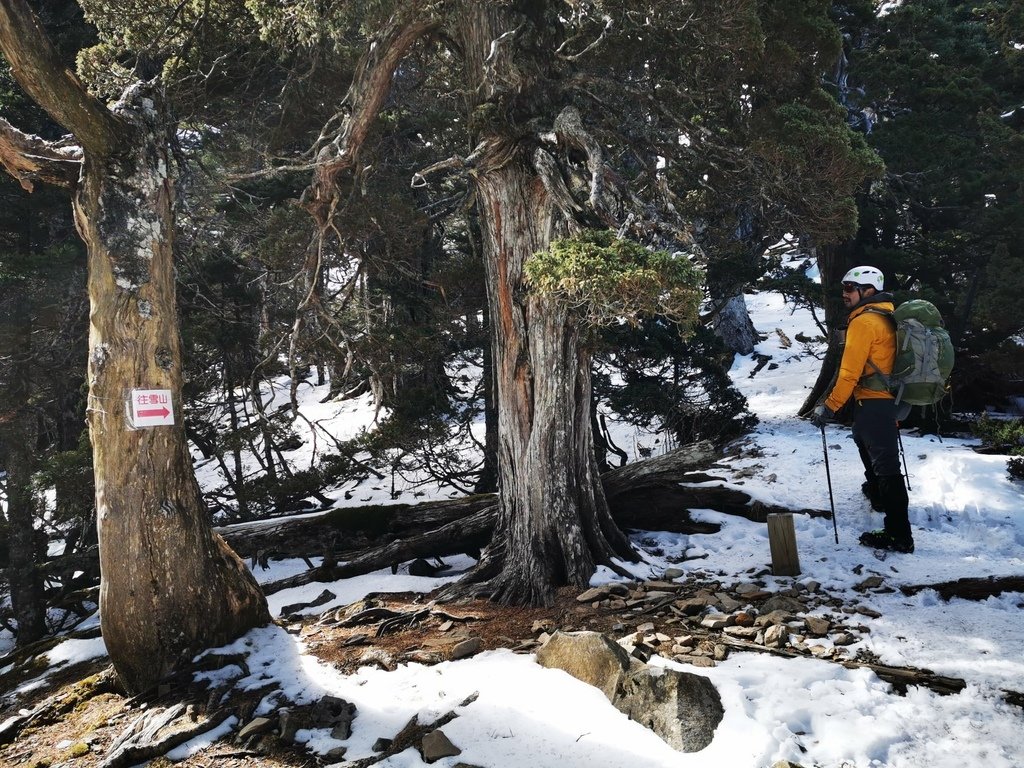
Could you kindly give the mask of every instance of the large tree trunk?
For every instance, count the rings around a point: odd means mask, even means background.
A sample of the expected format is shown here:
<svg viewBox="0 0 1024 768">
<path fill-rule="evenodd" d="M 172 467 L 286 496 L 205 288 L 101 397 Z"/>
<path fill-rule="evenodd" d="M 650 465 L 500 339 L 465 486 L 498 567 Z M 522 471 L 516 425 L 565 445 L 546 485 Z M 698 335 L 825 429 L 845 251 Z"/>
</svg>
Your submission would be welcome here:
<svg viewBox="0 0 1024 768">
<path fill-rule="evenodd" d="M 513 163 L 478 178 L 477 194 L 480 202 L 497 397 L 500 512 L 494 540 L 504 553 L 488 586 L 493 598 L 504 602 L 539 604 L 547 602 L 559 585 L 586 586 L 598 563 L 610 566 L 613 556 L 635 559 L 631 546 L 612 521 L 598 476 L 590 415 L 591 381 L 590 356 L 582 345 L 581 331 L 563 306 L 554 300 L 527 294 L 522 271 L 527 257 L 549 246 L 551 212 L 543 186 L 525 163 Z"/>
<path fill-rule="evenodd" d="M 839 281 L 848 268 L 848 258 L 849 244 L 837 246 L 817 246 L 816 252 L 825 308 L 825 322 L 829 332 L 828 346 L 817 378 L 811 390 L 799 410 L 800 416 L 808 413 L 830 392 L 837 374 L 842 354 L 842 341 L 845 337 L 844 325 L 847 312 L 838 291 Z"/>
<path fill-rule="evenodd" d="M 6 471 L 7 544 L 7 574 L 10 590 L 11 606 L 18 626 L 17 643 L 23 647 L 38 640 L 46 633 L 42 578 L 37 567 L 37 556 L 44 556 L 46 551 L 40 552 L 35 527 L 35 495 L 32 489 L 32 474 L 35 468 L 36 432 L 36 414 L 28 409 L 31 386 L 29 368 L 32 362 L 32 328 L 30 304 L 21 293 L 12 297 L 9 321 L 1 331 L 10 330 L 0 336 L 0 353 L 9 361 L 3 394 L 5 401 L 0 409 L 0 439 L 6 443 L 2 457 Z"/>
<path fill-rule="evenodd" d="M 76 223 L 89 251 L 90 342 L 88 419 L 93 449 L 101 572 L 100 612 L 103 637 L 115 668 L 129 692 L 151 688 L 198 649 L 227 642 L 245 630 L 270 621 L 265 601 L 254 579 L 236 555 L 211 531 L 186 444 L 181 411 L 181 372 L 172 247 L 174 215 L 165 119 L 156 90 L 138 86 L 125 95 L 118 112 L 134 125 L 115 156 L 86 157 L 83 180 L 74 199 Z M 136 429 L 129 423 L 127 402 L 133 388 L 170 390 L 175 417 L 175 425 Z"/>
<path fill-rule="evenodd" d="M 139 84 L 128 91 L 113 111 L 104 107 L 65 67 L 25 0 L 0 0 L 0 46 L 18 82 L 49 115 L 74 134 L 84 152 L 69 152 L 22 133 L 0 119 L 0 163 L 29 190 L 36 179 L 73 188 L 75 221 L 89 252 L 90 333 L 88 419 L 93 452 L 101 574 L 100 616 L 107 651 L 125 687 L 134 694 L 155 685 L 197 650 L 222 643 L 270 619 L 264 596 L 243 563 L 211 529 L 190 460 L 181 418 L 181 372 L 172 248 L 174 219 L 169 151 L 170 125 L 159 88 Z M 135 388 L 169 390 L 176 417 L 174 425 L 135 430 L 127 417 L 126 402 Z"/>
<path fill-rule="evenodd" d="M 497 601 L 519 604 L 549 603 L 556 587 L 587 585 L 598 563 L 616 568 L 612 558 L 638 559 L 630 544 L 612 520 L 598 476 L 590 415 L 591 368 L 581 329 L 568 310 L 555 300 L 530 293 L 525 282 L 523 267 L 530 255 L 548 248 L 552 238 L 569 230 L 532 163 L 537 143 L 511 129 L 491 128 L 477 138 L 482 150 L 474 175 L 487 287 L 497 411 L 499 483 L 499 514 L 494 538 L 479 565 L 455 590 L 487 593 Z M 467 2 L 460 15 L 469 84 L 478 98 L 542 100 L 539 87 L 531 91 L 531 69 L 544 64 L 523 53 L 519 37 L 530 41 L 532 19 L 513 15 L 504 5 Z M 514 37 L 501 47 L 496 40 Z"/>
</svg>

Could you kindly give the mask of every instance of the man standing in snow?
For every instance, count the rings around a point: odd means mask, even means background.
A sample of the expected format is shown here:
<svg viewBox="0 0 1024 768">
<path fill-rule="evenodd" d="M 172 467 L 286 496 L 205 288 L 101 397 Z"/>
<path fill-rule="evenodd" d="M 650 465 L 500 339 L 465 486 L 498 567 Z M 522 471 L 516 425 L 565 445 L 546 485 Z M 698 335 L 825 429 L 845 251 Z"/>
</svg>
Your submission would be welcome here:
<svg viewBox="0 0 1024 768">
<path fill-rule="evenodd" d="M 853 436 L 865 468 L 866 480 L 862 488 L 874 508 L 885 513 L 884 529 L 863 533 L 859 540 L 862 545 L 912 554 L 914 546 L 908 515 L 908 494 L 900 471 L 896 401 L 877 374 L 890 375 L 896 355 L 895 325 L 891 318 L 894 307 L 892 294 L 883 291 L 884 275 L 871 265 L 850 269 L 842 279 L 843 301 L 849 312 L 845 343 L 836 383 L 824 400 L 814 410 L 811 421 L 821 429 L 852 396 L 855 404 Z"/>
</svg>

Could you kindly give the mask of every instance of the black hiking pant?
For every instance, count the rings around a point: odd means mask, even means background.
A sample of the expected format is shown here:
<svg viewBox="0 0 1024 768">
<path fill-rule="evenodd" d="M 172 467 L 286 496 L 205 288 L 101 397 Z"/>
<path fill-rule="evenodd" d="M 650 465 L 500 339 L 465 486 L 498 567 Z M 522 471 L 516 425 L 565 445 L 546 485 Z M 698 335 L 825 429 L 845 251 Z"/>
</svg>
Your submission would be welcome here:
<svg viewBox="0 0 1024 768">
<path fill-rule="evenodd" d="M 877 497 L 885 516 L 884 529 L 898 540 L 906 542 L 913 541 L 908 516 L 908 497 L 900 466 L 898 439 L 897 410 L 894 399 L 866 399 L 857 401 L 854 410 L 853 436 L 865 468 L 865 476 L 869 485 L 879 493 Z"/>
</svg>

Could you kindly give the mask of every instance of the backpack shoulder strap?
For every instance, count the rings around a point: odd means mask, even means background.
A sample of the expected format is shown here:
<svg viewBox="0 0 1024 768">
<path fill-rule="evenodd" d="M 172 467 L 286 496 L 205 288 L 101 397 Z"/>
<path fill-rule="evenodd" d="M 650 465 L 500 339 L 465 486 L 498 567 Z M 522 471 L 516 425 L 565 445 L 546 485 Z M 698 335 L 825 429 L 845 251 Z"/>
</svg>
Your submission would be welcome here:
<svg viewBox="0 0 1024 768">
<path fill-rule="evenodd" d="M 893 382 L 890 377 L 882 372 L 870 357 L 866 359 L 866 363 L 873 371 L 873 373 L 862 375 L 858 383 L 862 386 L 872 389 L 884 391 L 891 391 Z M 870 305 L 864 308 L 863 314 L 871 313 L 885 317 L 891 321 L 895 331 L 897 324 L 893 311 Z"/>
</svg>

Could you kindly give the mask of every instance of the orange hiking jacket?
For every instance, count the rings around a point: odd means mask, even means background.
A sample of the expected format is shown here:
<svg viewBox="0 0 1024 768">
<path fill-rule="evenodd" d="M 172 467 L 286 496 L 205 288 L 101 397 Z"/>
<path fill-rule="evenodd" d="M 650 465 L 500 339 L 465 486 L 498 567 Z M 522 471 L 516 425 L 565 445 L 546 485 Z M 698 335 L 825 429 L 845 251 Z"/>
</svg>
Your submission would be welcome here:
<svg viewBox="0 0 1024 768">
<path fill-rule="evenodd" d="M 891 393 L 865 387 L 860 381 L 876 372 L 867 362 L 869 358 L 884 375 L 891 374 L 896 354 L 896 336 L 893 322 L 885 316 L 865 310 L 871 307 L 890 312 L 894 311 L 894 304 L 890 301 L 880 301 L 857 306 L 850 313 L 844 350 L 836 383 L 824 404 L 834 412 L 838 411 L 852 395 L 856 400 L 871 399 L 895 399 Z"/>
</svg>

